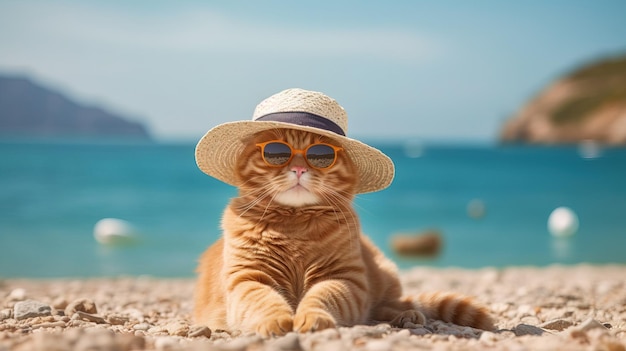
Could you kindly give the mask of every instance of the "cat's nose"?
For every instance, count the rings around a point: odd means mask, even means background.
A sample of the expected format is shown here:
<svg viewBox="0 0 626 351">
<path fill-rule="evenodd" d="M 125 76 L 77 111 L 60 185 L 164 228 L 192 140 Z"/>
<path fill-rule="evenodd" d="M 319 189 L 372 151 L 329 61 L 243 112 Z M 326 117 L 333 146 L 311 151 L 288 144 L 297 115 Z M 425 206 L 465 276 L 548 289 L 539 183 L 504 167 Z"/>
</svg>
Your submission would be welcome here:
<svg viewBox="0 0 626 351">
<path fill-rule="evenodd" d="M 307 172 L 309 170 L 305 167 L 301 166 L 293 166 L 291 169 L 291 171 L 295 173 L 298 178 L 300 178 L 303 174 Z"/>
</svg>

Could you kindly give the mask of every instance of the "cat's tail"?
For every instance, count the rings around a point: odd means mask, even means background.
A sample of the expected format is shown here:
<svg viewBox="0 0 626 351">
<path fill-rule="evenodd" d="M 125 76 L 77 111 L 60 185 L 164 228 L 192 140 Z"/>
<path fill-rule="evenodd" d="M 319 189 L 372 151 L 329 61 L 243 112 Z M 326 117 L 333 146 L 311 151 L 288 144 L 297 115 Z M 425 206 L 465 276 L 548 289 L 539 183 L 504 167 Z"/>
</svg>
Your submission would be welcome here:
<svg viewBox="0 0 626 351">
<path fill-rule="evenodd" d="M 490 331 L 495 329 L 494 321 L 486 307 L 475 301 L 470 297 L 454 293 L 442 292 L 436 292 L 432 293 L 427 293 L 406 297 L 405 299 L 409 301 L 416 309 L 424 314 L 426 318 L 440 320 L 464 326 Z"/>
</svg>

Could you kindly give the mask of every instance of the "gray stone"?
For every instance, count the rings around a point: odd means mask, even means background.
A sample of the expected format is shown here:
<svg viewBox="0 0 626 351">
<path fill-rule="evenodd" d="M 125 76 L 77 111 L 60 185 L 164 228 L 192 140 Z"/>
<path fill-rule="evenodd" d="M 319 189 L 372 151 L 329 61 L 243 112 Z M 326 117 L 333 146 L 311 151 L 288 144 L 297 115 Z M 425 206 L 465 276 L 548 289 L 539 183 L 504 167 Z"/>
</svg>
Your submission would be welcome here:
<svg viewBox="0 0 626 351">
<path fill-rule="evenodd" d="M 545 331 L 542 329 L 538 327 L 526 324 L 518 324 L 513 330 L 516 336 L 531 335 L 542 335 Z"/>
<path fill-rule="evenodd" d="M 424 327 L 421 327 L 417 328 L 409 329 L 409 332 L 413 335 L 424 336 L 422 335 L 432 334 L 432 332 L 426 328 Z"/>
<path fill-rule="evenodd" d="M 36 317 L 51 316 L 51 308 L 50 306 L 35 300 L 27 300 L 18 302 L 14 305 L 14 309 L 13 314 L 15 319 L 19 320 Z"/>
</svg>

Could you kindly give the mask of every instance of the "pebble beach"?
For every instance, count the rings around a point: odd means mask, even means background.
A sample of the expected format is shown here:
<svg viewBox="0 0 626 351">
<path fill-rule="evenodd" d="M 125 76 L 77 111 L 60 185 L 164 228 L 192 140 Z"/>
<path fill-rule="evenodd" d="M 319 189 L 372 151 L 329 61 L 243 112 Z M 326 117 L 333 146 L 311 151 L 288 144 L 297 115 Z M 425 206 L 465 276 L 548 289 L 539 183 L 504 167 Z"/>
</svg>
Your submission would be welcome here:
<svg viewBox="0 0 626 351">
<path fill-rule="evenodd" d="M 406 293 L 446 290 L 472 295 L 489 307 L 496 321 L 497 331 L 488 332 L 432 320 L 423 325 L 406 325 L 401 329 L 386 324 L 346 327 L 305 334 L 290 333 L 283 337 L 264 339 L 252 335 L 216 330 L 194 324 L 191 315 L 194 278 L 170 279 L 147 277 L 133 277 L 78 279 L 0 279 L 0 350 L 318 350 L 361 350 L 374 351 L 397 350 L 626 350 L 626 266 L 612 265 L 597 266 L 578 265 L 574 266 L 551 266 L 543 268 L 515 267 L 500 269 L 487 268 L 476 270 L 428 268 L 421 267 L 403 271 L 401 276 Z"/>
</svg>

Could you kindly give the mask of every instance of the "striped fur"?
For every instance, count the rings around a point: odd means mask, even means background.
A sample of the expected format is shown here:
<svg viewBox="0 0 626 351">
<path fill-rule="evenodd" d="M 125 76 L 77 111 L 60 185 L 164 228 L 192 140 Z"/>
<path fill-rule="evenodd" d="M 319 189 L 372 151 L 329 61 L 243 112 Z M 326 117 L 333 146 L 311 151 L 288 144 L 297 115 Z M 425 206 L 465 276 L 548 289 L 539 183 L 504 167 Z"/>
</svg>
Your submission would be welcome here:
<svg viewBox="0 0 626 351">
<path fill-rule="evenodd" d="M 266 167 L 255 143 L 278 138 L 285 140 L 298 149 L 317 141 L 338 144 L 310 133 L 288 130 L 274 130 L 262 133 L 247 141 L 248 146 L 238 160 L 239 197 L 233 199 L 224 212 L 222 223 L 223 236 L 202 254 L 197 270 L 199 275 L 196 289 L 194 314 L 196 321 L 215 329 L 240 330 L 245 333 L 254 332 L 262 336 L 281 335 L 291 331 L 305 332 L 335 327 L 386 321 L 401 327 L 407 322 L 424 323 L 427 317 L 489 330 L 493 325 L 487 310 L 466 297 L 443 293 L 403 297 L 395 265 L 385 257 L 361 231 L 357 215 L 352 207 L 355 185 L 354 166 L 341 150 L 336 164 L 328 170 L 307 169 L 306 175 L 297 181 L 289 170 L 292 166 L 306 167 L 304 160 L 297 156 L 284 168 Z M 291 190 L 298 181 L 307 192 L 304 196 Z M 302 200 L 302 205 L 292 205 Z"/>
</svg>

